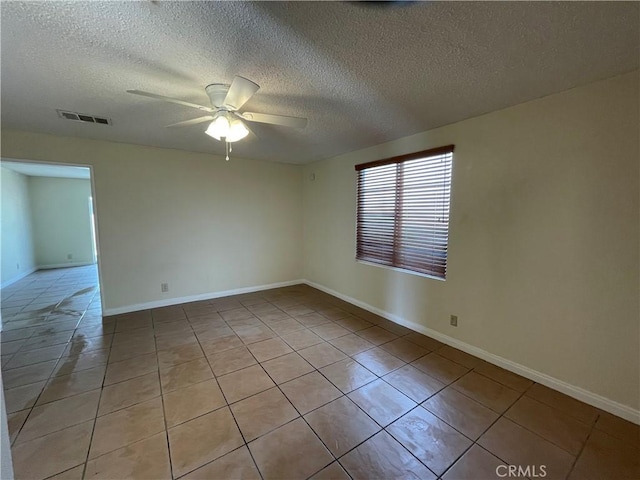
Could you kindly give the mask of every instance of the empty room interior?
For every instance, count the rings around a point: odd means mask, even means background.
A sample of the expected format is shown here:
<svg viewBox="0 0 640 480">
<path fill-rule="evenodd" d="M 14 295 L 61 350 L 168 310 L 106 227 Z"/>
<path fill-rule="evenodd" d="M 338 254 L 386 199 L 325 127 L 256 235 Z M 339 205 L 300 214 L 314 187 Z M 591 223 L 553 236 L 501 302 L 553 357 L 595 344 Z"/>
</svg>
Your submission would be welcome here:
<svg viewBox="0 0 640 480">
<path fill-rule="evenodd" d="M 593 480 L 640 479 L 640 2 L 375 2 L 7 1 L 0 4 L 1 117 L 0 172 L 1 479 L 14 479 L 410 479 L 483 480 L 506 478 Z"/>
</svg>

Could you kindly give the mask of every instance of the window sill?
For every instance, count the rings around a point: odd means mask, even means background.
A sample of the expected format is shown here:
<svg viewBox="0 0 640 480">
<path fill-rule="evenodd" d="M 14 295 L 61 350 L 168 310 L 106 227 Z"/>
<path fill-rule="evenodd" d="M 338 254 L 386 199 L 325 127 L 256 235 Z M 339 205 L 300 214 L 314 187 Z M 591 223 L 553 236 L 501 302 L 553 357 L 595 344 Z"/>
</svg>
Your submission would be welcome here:
<svg viewBox="0 0 640 480">
<path fill-rule="evenodd" d="M 368 261 L 356 259 L 356 263 L 378 267 L 403 273 L 421 277 L 439 281 L 444 282 L 447 280 L 433 275 L 432 275 L 414 271 L 390 266 Z"/>
</svg>

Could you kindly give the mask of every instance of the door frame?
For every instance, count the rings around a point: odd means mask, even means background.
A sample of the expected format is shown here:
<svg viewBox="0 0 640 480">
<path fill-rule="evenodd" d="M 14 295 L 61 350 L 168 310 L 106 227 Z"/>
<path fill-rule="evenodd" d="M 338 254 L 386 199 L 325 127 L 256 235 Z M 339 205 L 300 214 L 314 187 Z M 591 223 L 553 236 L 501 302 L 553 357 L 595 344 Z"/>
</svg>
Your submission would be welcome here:
<svg viewBox="0 0 640 480">
<path fill-rule="evenodd" d="M 96 250 L 99 288 L 101 305 L 101 312 L 103 312 L 105 307 L 104 298 L 104 285 L 102 275 L 102 269 L 100 249 L 100 244 L 99 223 L 97 205 L 97 199 L 95 183 L 94 166 L 90 164 L 84 164 L 68 162 L 47 161 L 35 160 L 16 158 L 0 157 L 0 167 L 3 161 L 18 163 L 48 165 L 89 168 L 91 191 L 91 200 L 93 212 L 93 227 L 95 234 L 95 246 Z"/>
</svg>

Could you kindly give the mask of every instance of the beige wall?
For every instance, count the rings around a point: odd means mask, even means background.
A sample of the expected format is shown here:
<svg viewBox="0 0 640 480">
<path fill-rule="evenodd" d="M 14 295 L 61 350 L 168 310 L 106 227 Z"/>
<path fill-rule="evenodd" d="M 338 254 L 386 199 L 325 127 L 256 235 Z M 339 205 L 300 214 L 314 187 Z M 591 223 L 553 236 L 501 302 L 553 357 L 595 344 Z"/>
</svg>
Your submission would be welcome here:
<svg viewBox="0 0 640 480">
<path fill-rule="evenodd" d="M 33 247 L 33 239 L 28 181 L 26 176 L 5 168 L 0 168 L 0 230 L 2 234 L 0 241 L 1 246 L 0 255 L 1 274 L 0 285 L 5 286 L 20 278 L 35 268 L 35 257 Z"/>
<path fill-rule="evenodd" d="M 301 238 L 301 194 L 300 167 L 234 158 L 228 162 L 217 156 L 99 141 L 2 130 L 2 154 L 7 158 L 93 165 L 104 308 L 110 310 L 153 302 L 169 302 L 177 298 L 300 279 L 302 271 Z M 160 282 L 169 282 L 170 292 L 161 294 Z"/>
<path fill-rule="evenodd" d="M 91 195 L 91 180 L 81 179 L 38 177 L 29 177 L 29 192 L 31 203 L 34 247 L 37 265 L 42 268 L 93 263 L 93 255 L 89 199 Z"/>
<path fill-rule="evenodd" d="M 635 72 L 409 137 L 306 166 L 304 178 L 305 278 L 410 322 L 414 322 L 511 361 L 635 409 L 639 408 L 639 215 L 638 76 Z M 355 262 L 356 164 L 447 144 L 457 145 L 454 153 L 448 277 L 444 282 Z M 459 327 L 449 326 L 449 314 L 459 315 Z"/>
</svg>

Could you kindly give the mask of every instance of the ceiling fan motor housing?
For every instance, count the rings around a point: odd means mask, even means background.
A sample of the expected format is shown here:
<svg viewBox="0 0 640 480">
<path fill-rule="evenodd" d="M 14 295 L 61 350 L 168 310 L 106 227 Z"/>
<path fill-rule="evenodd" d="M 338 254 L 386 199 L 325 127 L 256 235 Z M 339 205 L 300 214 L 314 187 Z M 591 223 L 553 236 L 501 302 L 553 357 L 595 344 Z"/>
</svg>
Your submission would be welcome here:
<svg viewBox="0 0 640 480">
<path fill-rule="evenodd" d="M 220 108 L 224 106 L 224 101 L 227 95 L 230 85 L 228 84 L 211 84 L 207 86 L 206 85 L 205 90 L 210 99 L 213 106 L 217 108 Z"/>
</svg>

